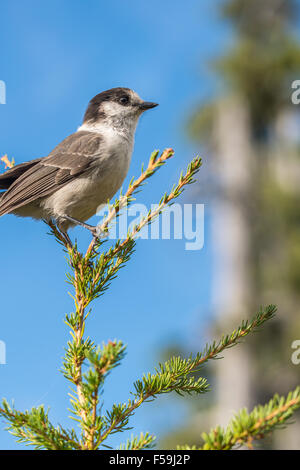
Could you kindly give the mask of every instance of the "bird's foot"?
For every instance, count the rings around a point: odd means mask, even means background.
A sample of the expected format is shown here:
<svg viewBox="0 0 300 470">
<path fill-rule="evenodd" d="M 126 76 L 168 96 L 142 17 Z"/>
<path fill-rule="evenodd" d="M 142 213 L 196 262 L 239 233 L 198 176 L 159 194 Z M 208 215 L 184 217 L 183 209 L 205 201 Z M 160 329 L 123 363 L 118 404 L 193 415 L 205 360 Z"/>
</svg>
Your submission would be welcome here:
<svg viewBox="0 0 300 470">
<path fill-rule="evenodd" d="M 84 222 L 78 220 L 74 218 L 67 215 L 63 215 L 65 216 L 61 217 L 67 220 L 73 224 L 81 226 L 85 228 L 91 232 L 95 241 L 98 240 L 103 239 L 107 237 L 107 232 L 102 230 L 100 226 L 99 225 L 95 226 L 93 226 Z"/>
<path fill-rule="evenodd" d="M 91 228 L 91 232 L 95 240 L 101 240 L 107 238 L 109 232 L 101 230 L 101 227 L 98 225 Z"/>
</svg>

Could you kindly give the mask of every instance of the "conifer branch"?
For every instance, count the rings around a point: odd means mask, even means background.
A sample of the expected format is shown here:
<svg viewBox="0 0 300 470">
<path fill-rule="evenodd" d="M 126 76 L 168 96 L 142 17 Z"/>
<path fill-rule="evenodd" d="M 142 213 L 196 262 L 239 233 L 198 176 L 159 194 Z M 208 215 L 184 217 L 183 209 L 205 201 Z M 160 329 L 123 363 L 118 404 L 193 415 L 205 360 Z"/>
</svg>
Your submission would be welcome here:
<svg viewBox="0 0 300 470">
<path fill-rule="evenodd" d="M 268 320 L 272 319 L 275 314 L 277 309 L 275 305 L 268 305 L 265 309 L 261 309 L 251 321 L 243 321 L 241 325 L 230 334 L 228 335 L 223 335 L 221 339 L 217 343 L 215 340 L 212 344 L 207 344 L 203 352 L 197 356 L 197 366 L 201 365 L 211 359 L 220 359 L 219 354 L 224 350 L 232 347 L 240 343 L 242 339 L 246 337 L 250 332 L 255 332 Z"/>
<path fill-rule="evenodd" d="M 134 411 L 144 403 L 155 398 L 161 394 L 175 392 L 181 396 L 185 393 L 190 394 L 194 393 L 199 394 L 209 391 L 209 386 L 206 379 L 202 378 L 195 379 L 191 374 L 195 374 L 199 372 L 204 363 L 211 359 L 216 359 L 219 354 L 224 350 L 238 344 L 242 338 L 255 331 L 274 316 L 276 310 L 275 306 L 269 306 L 257 314 L 251 322 L 246 321 L 229 335 L 223 336 L 219 342 L 214 342 L 210 345 L 207 345 L 202 353 L 198 353 L 194 358 L 191 355 L 187 360 L 180 357 L 174 357 L 162 364 L 156 369 L 154 374 L 148 374 L 143 376 L 141 380 L 137 380 L 134 384 L 135 391 L 134 396 L 134 400 L 129 400 L 124 404 L 114 405 L 111 411 L 107 413 L 107 425 L 100 434 L 97 442 L 97 446 L 101 444 L 110 434 L 128 429 L 127 426 L 130 418 Z"/>
<path fill-rule="evenodd" d="M 218 427 L 208 433 L 203 433 L 202 437 L 204 441 L 204 445 L 198 448 L 195 446 L 178 446 L 178 449 L 185 450 L 228 450 L 239 447 L 246 444 L 251 450 L 253 447 L 253 441 L 262 439 L 278 428 L 282 428 L 289 420 L 295 411 L 300 408 L 300 387 L 297 387 L 294 391 L 289 393 L 286 397 L 279 397 L 277 394 L 265 405 L 256 406 L 250 414 L 245 408 L 239 412 L 231 421 L 226 429 Z"/>
<path fill-rule="evenodd" d="M 60 426 L 54 427 L 49 420 L 48 415 L 43 406 L 22 413 L 11 407 L 6 400 L 3 400 L 2 405 L 4 407 L 0 407 L 0 416 L 4 417 L 10 424 L 7 429 L 15 436 L 18 438 L 18 442 L 23 442 L 28 444 L 34 445 L 36 449 L 63 450 L 80 449 L 81 447 L 77 439 L 75 431 L 73 429 L 69 431 L 66 430 Z"/>
<path fill-rule="evenodd" d="M 141 433 L 139 437 L 131 437 L 131 438 L 127 440 L 125 444 L 121 444 L 119 448 L 121 450 L 144 450 L 153 448 L 155 437 L 154 436 L 149 434 L 150 433 L 143 434 L 145 433 Z"/>
</svg>

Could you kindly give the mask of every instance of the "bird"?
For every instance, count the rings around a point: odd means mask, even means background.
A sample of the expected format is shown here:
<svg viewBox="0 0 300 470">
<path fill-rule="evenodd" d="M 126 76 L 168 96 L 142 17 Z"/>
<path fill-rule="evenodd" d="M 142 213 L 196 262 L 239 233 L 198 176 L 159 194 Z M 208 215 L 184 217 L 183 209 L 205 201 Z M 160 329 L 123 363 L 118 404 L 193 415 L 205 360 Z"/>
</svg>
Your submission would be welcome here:
<svg viewBox="0 0 300 470">
<path fill-rule="evenodd" d="M 155 102 L 145 101 L 131 88 L 117 87 L 101 92 L 91 99 L 85 112 L 82 123 L 75 132 L 68 136 L 51 151 L 48 156 L 21 163 L 0 175 L 0 198 L 0 217 L 6 214 L 11 214 L 21 217 L 29 217 L 47 222 L 54 221 L 61 232 L 70 240 L 68 230 L 77 225 L 82 226 L 89 230 L 96 239 L 99 235 L 99 228 L 85 222 L 96 214 L 99 208 L 114 196 L 123 183 L 129 169 L 134 145 L 134 136 L 139 118 L 146 111 L 159 105 Z"/>
</svg>

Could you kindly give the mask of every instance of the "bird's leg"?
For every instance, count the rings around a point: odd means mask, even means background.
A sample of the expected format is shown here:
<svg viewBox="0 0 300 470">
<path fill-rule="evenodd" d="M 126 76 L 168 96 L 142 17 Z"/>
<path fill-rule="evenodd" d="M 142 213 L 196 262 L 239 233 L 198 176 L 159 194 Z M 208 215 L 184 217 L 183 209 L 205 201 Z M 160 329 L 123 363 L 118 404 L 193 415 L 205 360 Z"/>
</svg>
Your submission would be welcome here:
<svg viewBox="0 0 300 470">
<path fill-rule="evenodd" d="M 68 234 L 69 233 L 62 231 L 64 232 L 62 232 L 67 242 L 72 249 L 73 246 L 72 242 L 71 240 Z"/>
<path fill-rule="evenodd" d="M 64 215 L 63 218 L 77 225 L 79 225 L 89 230 L 92 234 L 94 238 L 99 238 L 101 234 L 101 230 L 100 227 L 87 224 L 74 218 L 67 215 Z"/>
</svg>

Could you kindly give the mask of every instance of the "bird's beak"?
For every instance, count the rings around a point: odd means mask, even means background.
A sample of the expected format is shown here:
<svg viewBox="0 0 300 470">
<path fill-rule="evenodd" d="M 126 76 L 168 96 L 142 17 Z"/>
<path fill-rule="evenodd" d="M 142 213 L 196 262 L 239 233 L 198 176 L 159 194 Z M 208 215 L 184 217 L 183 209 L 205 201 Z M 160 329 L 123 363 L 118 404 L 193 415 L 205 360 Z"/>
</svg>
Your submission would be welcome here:
<svg viewBox="0 0 300 470">
<path fill-rule="evenodd" d="M 143 111 L 153 108 L 159 105 L 157 103 L 144 101 L 145 102 L 143 102 L 139 104 L 139 108 Z"/>
</svg>

